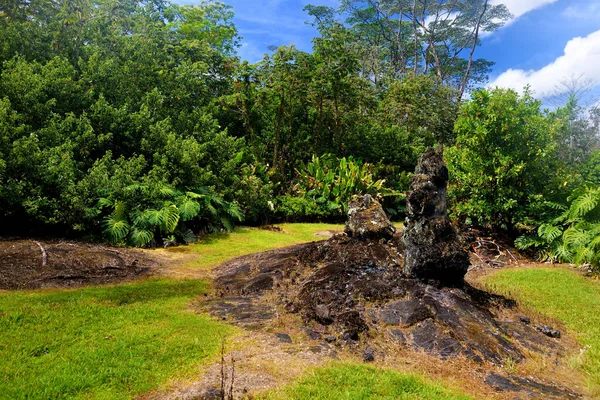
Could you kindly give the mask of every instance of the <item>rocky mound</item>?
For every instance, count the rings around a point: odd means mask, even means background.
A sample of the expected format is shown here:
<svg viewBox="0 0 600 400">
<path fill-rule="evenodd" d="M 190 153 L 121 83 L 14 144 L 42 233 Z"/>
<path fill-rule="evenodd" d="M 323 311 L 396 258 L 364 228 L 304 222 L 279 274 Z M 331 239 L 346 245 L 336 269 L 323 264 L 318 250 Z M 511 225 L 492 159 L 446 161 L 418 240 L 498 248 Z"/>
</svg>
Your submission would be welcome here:
<svg viewBox="0 0 600 400">
<path fill-rule="evenodd" d="M 286 313 L 300 316 L 310 339 L 322 339 L 330 345 L 364 349 L 364 360 L 374 360 L 378 341 L 383 337 L 407 349 L 424 352 L 442 359 L 463 357 L 471 362 L 500 366 L 525 359 L 526 354 L 557 357 L 564 349 L 559 340 L 543 334 L 530 325 L 529 320 L 510 311 L 515 305 L 513 301 L 478 290 L 463 280 L 470 262 L 456 229 L 447 218 L 445 194 L 447 171 L 439 151 L 429 150 L 419 162 L 408 199 L 409 212 L 404 233 L 394 235 L 389 222 L 378 202 L 369 196 L 355 198 L 350 204 L 351 211 L 345 232 L 322 242 L 311 243 L 235 259 L 220 267 L 215 283 L 216 297 L 203 304 L 216 315 L 247 327 L 264 328 L 275 318 Z M 578 397 L 573 393 L 533 379 L 522 385 L 519 377 L 490 375 L 488 384 L 501 390 L 522 391 L 530 397 L 542 394 L 544 398 Z"/>
</svg>

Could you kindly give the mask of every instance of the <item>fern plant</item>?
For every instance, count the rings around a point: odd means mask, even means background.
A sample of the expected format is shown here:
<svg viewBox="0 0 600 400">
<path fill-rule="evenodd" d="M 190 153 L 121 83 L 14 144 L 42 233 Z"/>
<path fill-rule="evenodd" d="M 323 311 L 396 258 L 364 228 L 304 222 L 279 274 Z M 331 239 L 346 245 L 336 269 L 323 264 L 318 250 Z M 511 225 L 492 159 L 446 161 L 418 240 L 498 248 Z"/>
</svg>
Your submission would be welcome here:
<svg viewBox="0 0 600 400">
<path fill-rule="evenodd" d="M 234 203 L 225 201 L 220 197 L 204 188 L 193 191 L 182 192 L 166 186 L 153 190 L 144 185 L 135 184 L 125 188 L 124 193 L 129 193 L 128 200 L 113 200 L 109 198 L 101 198 L 98 203 L 101 208 L 108 208 L 112 211 L 104 219 L 104 233 L 106 238 L 113 243 L 128 244 L 139 247 L 144 247 L 151 244 L 179 242 L 188 243 L 194 240 L 195 236 L 187 224 L 204 225 L 210 230 L 224 229 L 232 230 L 235 222 L 244 219 L 239 207 Z M 136 196 L 130 195 L 137 192 Z"/>
<path fill-rule="evenodd" d="M 596 270 L 600 270 L 600 187 L 589 184 L 574 191 L 567 200 L 570 204 L 566 206 L 553 204 L 553 208 L 560 211 L 560 215 L 550 222 L 540 225 L 535 236 L 520 236 L 515 243 L 519 249 L 534 248 L 538 249 L 539 259 L 572 263 L 578 265 L 587 265 Z"/>
</svg>

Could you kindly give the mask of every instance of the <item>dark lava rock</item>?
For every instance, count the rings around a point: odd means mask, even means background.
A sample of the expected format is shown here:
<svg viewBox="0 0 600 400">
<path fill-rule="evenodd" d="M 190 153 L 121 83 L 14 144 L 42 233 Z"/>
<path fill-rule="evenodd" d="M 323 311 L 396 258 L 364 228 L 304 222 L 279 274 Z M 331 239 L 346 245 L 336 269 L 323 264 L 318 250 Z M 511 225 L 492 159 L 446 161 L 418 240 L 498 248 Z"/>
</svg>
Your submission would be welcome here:
<svg viewBox="0 0 600 400">
<path fill-rule="evenodd" d="M 525 316 L 519 316 L 519 320 L 525 324 L 527 324 L 527 325 L 531 323 L 531 322 L 530 318 L 529 318 Z"/>
<path fill-rule="evenodd" d="M 561 335 L 560 331 L 556 330 L 555 331 L 552 327 L 546 326 L 542 326 L 536 327 L 536 329 L 545 335 L 554 338 L 559 338 L 562 336 Z"/>
<path fill-rule="evenodd" d="M 363 360 L 366 362 L 373 362 L 375 359 L 375 357 L 373 349 L 369 347 L 367 347 L 363 352 Z"/>
<path fill-rule="evenodd" d="M 524 395 L 528 398 L 542 399 L 576 399 L 582 397 L 566 388 L 562 388 L 551 384 L 542 383 L 530 378 L 523 378 L 511 375 L 507 377 L 492 373 L 488 375 L 484 378 L 485 383 L 489 385 L 499 392 L 518 392 Z"/>
<path fill-rule="evenodd" d="M 282 342 L 287 343 L 292 343 L 292 339 L 291 338 L 288 334 L 284 333 L 278 333 L 274 335 Z"/>
<path fill-rule="evenodd" d="M 392 337 L 394 341 L 404 346 L 405 344 L 406 346 L 406 338 L 403 332 L 395 329 L 390 331 Z"/>
<path fill-rule="evenodd" d="M 433 316 L 431 311 L 421 299 L 417 298 L 397 301 L 389 304 L 381 311 L 380 315 L 383 322 L 388 325 L 397 325 L 403 327 L 408 327 Z"/>
<path fill-rule="evenodd" d="M 389 220 L 379 202 L 370 195 L 354 196 L 348 204 L 348 220 L 345 227 L 345 233 L 349 236 L 360 240 L 371 239 L 389 239 L 395 234 L 395 228 Z"/>
<path fill-rule="evenodd" d="M 336 337 L 334 336 L 327 336 L 326 338 L 325 336 L 325 341 L 329 343 L 332 343 L 336 341 Z"/>
<path fill-rule="evenodd" d="M 322 335 L 320 333 L 305 327 L 300 328 L 304 331 L 308 338 L 312 340 L 316 340 L 320 339 Z"/>
<path fill-rule="evenodd" d="M 430 148 L 419 160 L 415 172 L 410 182 L 410 191 L 407 197 L 407 217 L 405 222 L 403 234 L 404 254 L 404 272 L 409 277 L 427 281 L 437 281 L 445 285 L 454 286 L 461 286 L 469 265 L 469 257 L 467 251 L 463 249 L 458 231 L 448 218 L 447 213 L 446 190 L 448 179 L 448 171 L 443 159 L 442 150 L 434 150 Z"/>
</svg>

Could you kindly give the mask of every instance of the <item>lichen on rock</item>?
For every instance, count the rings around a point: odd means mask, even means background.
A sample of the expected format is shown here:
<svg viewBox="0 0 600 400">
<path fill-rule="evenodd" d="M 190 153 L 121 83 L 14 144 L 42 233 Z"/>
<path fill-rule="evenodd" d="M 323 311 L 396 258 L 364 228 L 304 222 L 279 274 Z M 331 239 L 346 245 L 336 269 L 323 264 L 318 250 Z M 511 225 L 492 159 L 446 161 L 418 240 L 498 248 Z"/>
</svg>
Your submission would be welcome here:
<svg viewBox="0 0 600 400">
<path fill-rule="evenodd" d="M 390 239 L 395 234 L 395 228 L 388 218 L 379 202 L 370 195 L 355 195 L 350 201 L 348 205 L 348 220 L 345 227 L 345 233 L 350 237 L 362 240 Z"/>
</svg>

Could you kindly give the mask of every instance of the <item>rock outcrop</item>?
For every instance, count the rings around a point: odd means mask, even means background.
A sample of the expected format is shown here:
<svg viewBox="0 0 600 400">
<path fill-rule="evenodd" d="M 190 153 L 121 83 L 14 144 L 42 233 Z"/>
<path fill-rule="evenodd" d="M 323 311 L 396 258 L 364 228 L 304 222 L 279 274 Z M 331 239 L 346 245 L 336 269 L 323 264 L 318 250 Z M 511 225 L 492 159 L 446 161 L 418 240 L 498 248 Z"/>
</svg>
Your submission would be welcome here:
<svg viewBox="0 0 600 400">
<path fill-rule="evenodd" d="M 435 150 L 430 148 L 419 160 L 414 175 L 411 179 L 410 186 L 410 191 L 407 197 L 407 215 L 403 233 L 404 255 L 405 259 L 403 269 L 406 276 L 424 281 L 435 281 L 447 286 L 459 286 L 463 283 L 465 275 L 469 266 L 469 257 L 467 251 L 462 248 L 457 230 L 450 220 L 447 215 L 446 189 L 448 180 L 448 170 L 444 163 L 441 149 Z"/>
<path fill-rule="evenodd" d="M 557 337 L 549 337 L 537 331 L 529 318 L 517 314 L 514 301 L 476 289 L 463 280 L 469 264 L 468 254 L 461 246 L 459 234 L 447 216 L 446 193 L 448 174 L 441 152 L 429 149 L 419 161 L 408 198 L 408 215 L 403 235 L 394 234 L 394 228 L 378 203 L 370 196 L 356 196 L 349 205 L 349 218 L 344 234 L 338 234 L 325 241 L 309 243 L 242 257 L 229 261 L 218 268 L 214 285 L 216 295 L 202 302 L 202 307 L 220 318 L 248 328 L 271 331 L 273 320 L 287 314 L 288 330 L 297 330 L 292 343 L 300 345 L 297 338 L 306 336 L 312 343 L 319 342 L 318 350 L 362 352 L 363 361 L 370 362 L 411 354 L 423 352 L 443 360 L 461 358 L 469 365 L 477 365 L 478 370 L 487 363 L 500 367 L 509 362 L 521 362 L 529 353 L 557 361 L 565 349 Z M 518 392 L 532 398 L 558 399 L 579 397 L 577 393 L 534 379 L 512 376 L 489 375 L 485 382 L 497 391 Z M 289 340 L 278 335 L 279 340 Z"/>
<path fill-rule="evenodd" d="M 395 234 L 395 228 L 390 221 L 384 211 L 379 202 L 370 195 L 354 196 L 348 205 L 348 220 L 345 227 L 345 233 L 349 236 L 361 240 L 366 240 L 389 239 Z"/>
</svg>

